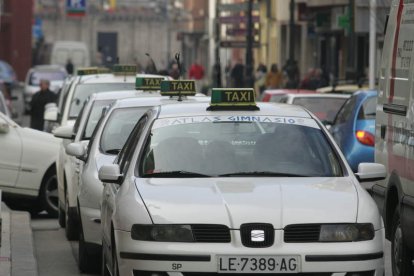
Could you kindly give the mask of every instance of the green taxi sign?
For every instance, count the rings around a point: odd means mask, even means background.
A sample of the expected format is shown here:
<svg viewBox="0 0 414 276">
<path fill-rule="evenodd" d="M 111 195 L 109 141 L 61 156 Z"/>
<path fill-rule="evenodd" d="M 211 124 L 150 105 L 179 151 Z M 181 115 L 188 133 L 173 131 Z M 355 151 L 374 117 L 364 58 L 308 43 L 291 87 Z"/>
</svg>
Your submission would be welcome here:
<svg viewBox="0 0 414 276">
<path fill-rule="evenodd" d="M 211 95 L 211 101 L 209 110 L 218 110 L 235 109 L 239 109 L 258 110 L 255 100 L 256 95 L 254 89 L 250 88 L 213 88 Z"/>
<path fill-rule="evenodd" d="M 123 75 L 121 76 L 128 75 L 136 75 L 137 71 L 137 66 L 135 65 L 120 65 L 118 64 L 113 66 L 112 70 L 115 76 L 116 75 Z"/>
<path fill-rule="evenodd" d="M 137 77 L 136 80 L 135 86 L 136 90 L 151 91 L 157 91 L 161 89 L 161 83 L 164 79 L 165 78 L 149 77 Z"/>
<path fill-rule="evenodd" d="M 161 82 L 161 95 L 170 96 L 194 96 L 196 93 L 196 88 L 195 81 L 193 80 L 164 80 L 162 81 Z"/>
<path fill-rule="evenodd" d="M 84 68 L 81 68 L 77 69 L 77 75 L 80 76 L 84 76 L 88 75 L 99 74 L 99 71 L 97 67 L 88 67 Z"/>
</svg>

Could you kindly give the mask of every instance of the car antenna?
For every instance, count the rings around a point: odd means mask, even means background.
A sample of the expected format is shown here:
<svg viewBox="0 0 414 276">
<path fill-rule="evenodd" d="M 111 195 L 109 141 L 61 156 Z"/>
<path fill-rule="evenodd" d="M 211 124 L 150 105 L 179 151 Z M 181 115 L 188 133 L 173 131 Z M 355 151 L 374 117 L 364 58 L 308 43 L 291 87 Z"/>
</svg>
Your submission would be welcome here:
<svg viewBox="0 0 414 276">
<path fill-rule="evenodd" d="M 154 61 L 149 53 L 145 53 L 145 54 L 150 60 L 152 64 L 154 71 L 155 72 L 145 72 L 147 73 L 156 74 L 158 71 L 156 65 Z"/>
<path fill-rule="evenodd" d="M 180 60 L 180 53 L 176 53 L 175 56 L 175 60 L 176 60 L 179 72 L 179 79 L 182 79 L 183 69 L 182 71 L 182 66 Z M 178 101 L 182 101 L 182 98 L 181 91 L 179 91 Z"/>
</svg>

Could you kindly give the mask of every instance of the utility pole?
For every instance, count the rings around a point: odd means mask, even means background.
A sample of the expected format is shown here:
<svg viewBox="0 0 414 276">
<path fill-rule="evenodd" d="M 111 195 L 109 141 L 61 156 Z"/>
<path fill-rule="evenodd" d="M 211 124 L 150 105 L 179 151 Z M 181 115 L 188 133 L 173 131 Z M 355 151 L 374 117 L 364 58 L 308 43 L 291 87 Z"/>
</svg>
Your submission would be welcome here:
<svg viewBox="0 0 414 276">
<path fill-rule="evenodd" d="M 295 59 L 294 54 L 294 43 L 295 25 L 294 19 L 295 9 L 295 2 L 294 0 L 290 0 L 290 19 L 289 28 L 290 32 L 289 33 L 289 58 L 292 62 Z"/>
<path fill-rule="evenodd" d="M 247 35 L 246 39 L 247 43 L 246 56 L 245 79 L 245 83 L 247 87 L 252 88 L 254 87 L 253 68 L 253 22 L 252 18 L 253 0 L 248 0 L 247 19 Z"/>
<path fill-rule="evenodd" d="M 376 16 L 377 4 L 376 0 L 370 0 L 370 20 L 369 41 L 369 89 L 374 89 L 375 87 L 375 79 L 376 57 Z"/>
<path fill-rule="evenodd" d="M 215 63 L 213 69 L 213 82 L 215 87 L 220 88 L 222 87 L 221 65 L 220 58 L 220 29 L 221 31 L 219 19 L 220 13 L 219 8 L 220 4 L 220 0 L 216 0 L 215 13 L 215 23 L 214 21 L 215 27 Z"/>
</svg>

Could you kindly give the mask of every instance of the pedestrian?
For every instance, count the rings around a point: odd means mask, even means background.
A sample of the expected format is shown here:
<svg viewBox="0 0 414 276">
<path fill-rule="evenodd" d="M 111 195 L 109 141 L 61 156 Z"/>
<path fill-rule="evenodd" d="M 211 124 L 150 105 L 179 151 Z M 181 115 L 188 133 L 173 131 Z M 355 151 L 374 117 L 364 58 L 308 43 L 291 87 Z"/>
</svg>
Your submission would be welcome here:
<svg viewBox="0 0 414 276">
<path fill-rule="evenodd" d="M 73 75 L 74 71 L 74 66 L 71 60 L 72 59 L 68 59 L 65 67 L 67 72 L 69 75 Z"/>
<path fill-rule="evenodd" d="M 235 88 L 242 88 L 245 86 L 244 81 L 244 75 L 245 67 L 243 64 L 241 59 L 238 59 L 237 62 L 232 69 L 230 74 L 232 82 L 232 86 Z"/>
<path fill-rule="evenodd" d="M 266 76 L 266 80 L 265 84 L 268 89 L 277 89 L 282 87 L 283 85 L 283 74 L 278 68 L 277 64 L 272 64 L 271 67 L 270 71 L 268 72 Z"/>
<path fill-rule="evenodd" d="M 266 66 L 262 63 L 260 63 L 257 68 L 255 74 L 255 83 L 256 91 L 260 92 L 259 93 L 260 96 L 266 88 L 266 80 L 267 70 Z"/>
<path fill-rule="evenodd" d="M 170 78 L 171 76 L 174 80 L 178 80 L 180 77 L 180 72 L 179 67 L 177 63 L 173 63 L 169 72 Z"/>
<path fill-rule="evenodd" d="M 204 67 L 201 65 L 196 61 L 190 66 L 189 75 L 189 77 L 190 79 L 194 79 L 196 83 L 196 87 L 201 90 L 201 89 L 203 85 L 202 81 L 204 77 Z"/>
<path fill-rule="evenodd" d="M 50 84 L 49 80 L 43 79 L 40 82 L 40 91 L 36 92 L 33 96 L 31 102 L 31 113 L 30 111 L 31 118 L 30 127 L 38 130 L 43 131 L 44 127 L 44 112 L 46 104 L 56 102 L 56 98 L 57 98 L 56 94 L 49 89 Z"/>
<path fill-rule="evenodd" d="M 284 67 L 283 70 L 287 78 L 287 82 L 286 83 L 285 88 L 290 89 L 297 89 L 299 85 L 299 77 L 300 77 L 298 65 L 296 61 L 294 60 L 288 59 L 287 62 Z"/>
</svg>

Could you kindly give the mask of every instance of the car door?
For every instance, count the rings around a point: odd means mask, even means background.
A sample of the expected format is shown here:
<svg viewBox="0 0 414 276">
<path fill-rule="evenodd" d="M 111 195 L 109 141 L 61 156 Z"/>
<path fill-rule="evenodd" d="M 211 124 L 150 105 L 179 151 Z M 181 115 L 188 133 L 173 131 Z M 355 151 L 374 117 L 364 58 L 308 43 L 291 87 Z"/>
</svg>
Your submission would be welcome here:
<svg viewBox="0 0 414 276">
<path fill-rule="evenodd" d="M 357 97 L 353 96 L 349 99 L 348 99 L 338 113 L 333 125 L 330 130 L 331 133 L 335 140 L 342 150 L 344 150 L 345 144 L 348 136 L 353 136 L 354 131 L 353 130 L 353 120 L 351 119 L 356 103 L 356 98 Z"/>
<path fill-rule="evenodd" d="M 119 189 L 119 184 L 113 183 L 105 183 L 104 186 L 101 208 L 101 222 L 103 226 L 103 232 L 104 238 L 110 245 L 111 237 L 111 225 L 112 219 L 115 209 L 115 203 L 116 195 Z M 133 153 L 134 154 L 136 146 L 148 119 L 148 118 L 145 114 L 133 129 L 124 146 L 115 161 L 115 163 L 119 165 L 121 174 L 124 175 L 126 174 L 130 164 Z"/>
<path fill-rule="evenodd" d="M 19 132 L 19 127 L 12 121 L 7 119 L 3 113 L 0 113 L 0 187 L 14 187 L 16 183 L 19 173 L 21 165 L 22 147 L 22 141 Z"/>
</svg>

